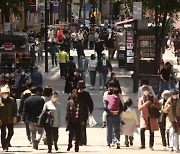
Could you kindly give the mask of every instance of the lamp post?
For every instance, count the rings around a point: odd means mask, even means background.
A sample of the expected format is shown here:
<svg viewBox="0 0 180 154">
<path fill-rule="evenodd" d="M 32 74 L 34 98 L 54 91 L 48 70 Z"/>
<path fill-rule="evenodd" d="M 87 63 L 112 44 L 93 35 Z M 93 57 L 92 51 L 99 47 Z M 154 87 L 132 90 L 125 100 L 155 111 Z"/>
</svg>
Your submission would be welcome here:
<svg viewBox="0 0 180 154">
<path fill-rule="evenodd" d="M 48 37 L 47 33 L 48 31 L 48 23 L 49 17 L 48 19 L 49 15 L 49 11 L 48 4 L 49 0 L 45 0 L 45 72 L 48 72 L 48 41 L 47 43 Z"/>
</svg>

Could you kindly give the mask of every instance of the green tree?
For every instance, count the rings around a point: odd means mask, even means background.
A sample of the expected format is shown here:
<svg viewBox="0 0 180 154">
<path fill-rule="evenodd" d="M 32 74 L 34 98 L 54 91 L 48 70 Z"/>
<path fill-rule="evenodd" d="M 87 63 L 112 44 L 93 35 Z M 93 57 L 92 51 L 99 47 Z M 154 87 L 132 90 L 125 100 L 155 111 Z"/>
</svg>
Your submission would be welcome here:
<svg viewBox="0 0 180 154">
<path fill-rule="evenodd" d="M 18 18 L 22 18 L 22 14 L 20 10 L 20 7 L 24 5 L 22 4 L 29 2 L 26 0 L 1 0 L 0 7 L 2 14 L 2 23 L 7 22 L 11 21 L 10 20 L 10 14 L 12 14 L 16 17 Z"/>
</svg>

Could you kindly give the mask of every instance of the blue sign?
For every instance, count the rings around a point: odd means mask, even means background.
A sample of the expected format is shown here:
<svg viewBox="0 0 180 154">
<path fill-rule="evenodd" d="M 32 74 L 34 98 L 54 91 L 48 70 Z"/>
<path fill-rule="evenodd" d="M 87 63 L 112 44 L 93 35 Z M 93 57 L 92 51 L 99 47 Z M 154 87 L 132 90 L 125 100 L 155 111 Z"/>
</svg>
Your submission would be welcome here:
<svg viewBox="0 0 180 154">
<path fill-rule="evenodd" d="M 53 12 L 55 13 L 59 13 L 59 6 L 55 5 L 57 6 L 53 6 Z"/>
<path fill-rule="evenodd" d="M 83 4 L 82 12 L 83 11 L 85 10 L 86 11 L 91 11 L 91 4 L 87 3 Z"/>
</svg>

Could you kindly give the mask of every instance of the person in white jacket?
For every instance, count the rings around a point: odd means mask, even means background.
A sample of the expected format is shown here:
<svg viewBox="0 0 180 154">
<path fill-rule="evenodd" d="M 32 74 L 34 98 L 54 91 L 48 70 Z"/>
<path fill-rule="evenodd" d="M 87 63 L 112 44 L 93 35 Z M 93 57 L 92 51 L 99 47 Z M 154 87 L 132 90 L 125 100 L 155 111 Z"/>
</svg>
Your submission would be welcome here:
<svg viewBox="0 0 180 154">
<path fill-rule="evenodd" d="M 125 102 L 124 107 L 124 112 L 122 112 L 121 117 L 123 124 L 121 128 L 121 135 L 125 135 L 125 143 L 126 147 L 129 147 L 129 143 L 132 147 L 133 143 L 133 134 L 136 132 L 138 132 L 137 128 L 139 124 L 139 122 L 137 116 L 136 110 L 132 107 L 133 103 L 131 99 L 129 99 Z"/>
</svg>

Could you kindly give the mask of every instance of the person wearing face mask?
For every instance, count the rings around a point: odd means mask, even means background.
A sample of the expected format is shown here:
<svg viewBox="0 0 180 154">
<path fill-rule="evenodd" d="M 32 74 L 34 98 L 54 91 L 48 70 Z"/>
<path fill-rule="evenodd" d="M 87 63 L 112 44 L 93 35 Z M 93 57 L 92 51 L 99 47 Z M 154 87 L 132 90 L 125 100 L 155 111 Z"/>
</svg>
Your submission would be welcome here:
<svg viewBox="0 0 180 154">
<path fill-rule="evenodd" d="M 54 119 L 54 121 L 52 125 L 48 124 L 45 127 L 46 134 L 48 147 L 48 153 L 51 153 L 52 149 L 52 143 L 54 143 L 55 150 L 58 151 L 58 147 L 57 144 L 59 135 L 58 130 L 59 129 L 61 120 L 60 115 L 61 111 L 60 113 L 60 105 L 58 99 L 58 92 L 53 92 L 51 96 L 51 100 L 45 103 L 43 109 L 43 111 L 46 111 L 47 109 L 47 113 L 50 117 L 50 114 Z"/>
<path fill-rule="evenodd" d="M 102 82 L 105 84 L 103 86 L 105 87 L 106 86 L 108 71 L 108 69 L 110 69 L 111 73 L 113 69 L 110 61 L 106 58 L 106 53 L 105 55 L 103 52 L 102 57 L 98 62 L 98 67 L 97 67 L 99 72 L 99 76 L 100 90 L 104 89 L 103 88 L 102 86 Z"/>
<path fill-rule="evenodd" d="M 154 150 L 153 145 L 154 147 L 154 131 L 157 131 L 159 129 L 158 122 L 158 118 L 154 117 L 152 117 L 150 113 L 150 109 L 153 108 L 159 109 L 161 108 L 161 104 L 158 102 L 157 98 L 150 94 L 148 86 L 144 86 L 142 89 L 143 93 L 143 96 L 139 98 L 138 107 L 138 108 L 140 111 L 140 128 L 141 144 L 140 149 L 145 149 L 145 130 L 149 130 L 150 134 L 149 147 L 151 150 Z"/>
<path fill-rule="evenodd" d="M 28 79 L 28 78 L 27 74 L 26 74 L 24 69 L 22 68 L 20 68 L 13 73 L 15 78 L 15 81 L 14 86 L 18 87 L 17 88 L 16 97 L 19 98 L 20 98 L 20 97 L 22 93 L 22 92 L 26 90 L 25 86 L 26 82 Z"/>
<path fill-rule="evenodd" d="M 8 85 L 5 85 L 5 86 L 1 88 L 1 97 L 2 105 L 0 107 L 0 117 L 1 135 L 1 142 L 3 150 L 3 151 L 7 152 L 8 151 L 8 147 L 10 144 L 11 139 L 14 133 L 14 124 L 16 123 L 17 119 L 17 105 L 14 100 L 13 98 L 9 97 L 10 93 L 10 89 Z M 8 133 L 6 135 L 6 133 L 8 129 Z"/>
<path fill-rule="evenodd" d="M 167 144 L 169 147 L 169 134 L 167 130 L 167 141 L 166 138 L 166 128 L 168 123 L 166 123 L 166 121 L 167 113 L 165 113 L 163 112 L 165 105 L 165 104 L 170 96 L 170 92 L 169 90 L 165 90 L 161 95 L 161 98 L 163 98 L 159 101 L 162 106 L 160 111 L 161 113 L 159 119 L 159 124 L 162 141 L 163 145 L 163 148 L 164 146 L 163 150 L 167 150 L 166 149 Z"/>
<path fill-rule="evenodd" d="M 72 88 L 71 92 L 72 90 L 77 88 L 77 83 L 81 80 L 82 80 L 81 74 L 81 70 L 78 68 L 76 68 L 74 72 L 74 74 L 72 82 Z"/>
<path fill-rule="evenodd" d="M 180 148 L 179 150 L 179 143 L 180 127 L 180 99 L 178 95 L 180 93 L 175 89 L 171 89 L 170 91 L 170 95 L 171 95 L 169 99 L 167 101 L 163 110 L 164 113 L 167 113 L 168 118 L 171 124 L 170 128 L 169 129 L 169 137 L 170 151 L 172 151 L 179 152 Z"/>
</svg>

